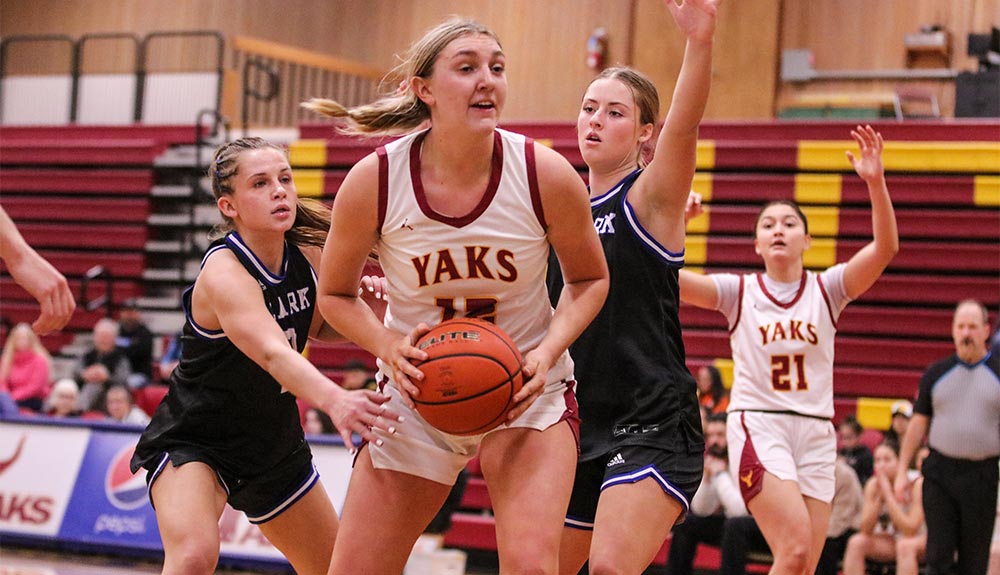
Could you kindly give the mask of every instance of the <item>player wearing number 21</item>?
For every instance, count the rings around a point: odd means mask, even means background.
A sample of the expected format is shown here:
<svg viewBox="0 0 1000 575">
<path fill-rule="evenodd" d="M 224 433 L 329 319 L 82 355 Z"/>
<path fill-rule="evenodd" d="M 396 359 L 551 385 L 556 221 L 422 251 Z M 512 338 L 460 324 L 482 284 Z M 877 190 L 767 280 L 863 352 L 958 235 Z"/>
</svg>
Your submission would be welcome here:
<svg viewBox="0 0 1000 575">
<path fill-rule="evenodd" d="M 858 175 L 867 183 L 872 209 L 873 240 L 845 262 L 818 273 L 804 270 L 803 253 L 811 245 L 806 216 L 793 201 L 770 202 L 759 213 L 754 230 L 754 248 L 764 261 L 766 273 L 701 275 L 681 270 L 681 301 L 722 312 L 728 319 L 734 365 L 734 378 L 727 427 L 731 473 L 737 473 L 744 501 L 763 532 L 775 558 L 771 573 L 813 573 L 824 543 L 834 490 L 836 434 L 829 420 L 834 414 L 833 395 L 834 340 L 837 319 L 847 303 L 864 293 L 875 282 L 898 250 L 898 232 L 882 166 L 883 137 L 869 126 L 858 127 L 850 132 L 861 151 L 846 154 Z"/>
<path fill-rule="evenodd" d="M 397 427 L 399 444 L 366 445 L 357 458 L 345 502 L 341 530 L 331 564 L 331 574 L 400 573 L 416 539 L 442 505 L 459 473 L 477 449 L 494 508 L 502 573 L 556 573 L 562 521 L 568 504 L 578 449 L 572 360 L 566 349 L 598 313 L 608 290 L 608 270 L 589 213 L 586 188 L 573 167 L 559 154 L 520 135 L 496 129 L 507 94 L 506 57 L 495 34 L 473 21 L 450 20 L 431 30 L 411 48 L 398 70 L 404 81 L 399 91 L 370 105 L 347 110 L 333 101 L 312 102 L 310 108 L 347 120 L 351 131 L 369 134 L 407 134 L 358 162 L 350 171 L 338 193 L 320 270 L 320 311 L 344 334 L 378 357 L 380 387 L 406 420 Z M 451 436 L 427 424 L 412 407 L 423 373 L 410 363 L 428 355 L 413 345 L 429 326 L 462 315 L 492 321 L 510 336 L 524 356 L 526 381 L 505 424 L 482 435 Z M 391 293 L 384 324 L 357 298 L 357 280 L 371 247 L 376 247 Z M 550 245 L 557 253 L 568 285 L 553 312 L 546 295 L 545 276 Z"/>
</svg>

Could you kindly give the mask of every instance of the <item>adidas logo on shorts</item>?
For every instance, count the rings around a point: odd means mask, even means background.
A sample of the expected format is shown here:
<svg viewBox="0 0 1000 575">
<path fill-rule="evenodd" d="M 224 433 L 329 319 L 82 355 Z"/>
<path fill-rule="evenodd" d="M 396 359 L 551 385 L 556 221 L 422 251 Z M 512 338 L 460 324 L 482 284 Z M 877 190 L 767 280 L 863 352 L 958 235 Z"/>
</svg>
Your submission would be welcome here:
<svg viewBox="0 0 1000 575">
<path fill-rule="evenodd" d="M 614 455 L 608 463 L 606 467 L 611 467 L 616 465 L 620 465 L 625 463 L 624 459 L 620 452 Z"/>
</svg>

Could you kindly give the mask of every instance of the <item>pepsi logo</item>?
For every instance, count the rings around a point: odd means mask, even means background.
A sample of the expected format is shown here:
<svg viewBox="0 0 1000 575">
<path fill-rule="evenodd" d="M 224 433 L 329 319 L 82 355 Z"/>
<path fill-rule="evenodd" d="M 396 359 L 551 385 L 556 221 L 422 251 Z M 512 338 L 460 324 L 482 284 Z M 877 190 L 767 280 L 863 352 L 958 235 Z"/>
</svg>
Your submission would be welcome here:
<svg viewBox="0 0 1000 575">
<path fill-rule="evenodd" d="M 132 473 L 129 466 L 134 450 L 135 445 L 125 445 L 112 459 L 107 471 L 105 481 L 105 492 L 108 499 L 116 508 L 123 510 L 133 510 L 147 504 L 147 488 L 143 474 L 137 475 Z"/>
</svg>

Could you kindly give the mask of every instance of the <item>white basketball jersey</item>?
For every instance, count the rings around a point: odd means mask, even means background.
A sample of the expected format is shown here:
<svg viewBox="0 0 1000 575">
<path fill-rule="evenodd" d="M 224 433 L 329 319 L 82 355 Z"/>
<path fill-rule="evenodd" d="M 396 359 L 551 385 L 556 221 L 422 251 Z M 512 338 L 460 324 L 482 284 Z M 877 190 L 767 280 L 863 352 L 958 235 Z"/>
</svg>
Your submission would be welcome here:
<svg viewBox="0 0 1000 575">
<path fill-rule="evenodd" d="M 431 326 L 451 317 L 474 316 L 495 322 L 514 340 L 523 354 L 535 348 L 546 334 L 553 312 L 546 291 L 545 278 L 549 248 L 537 182 L 532 141 L 520 135 L 496 129 L 491 178 L 481 202 L 465 216 L 453 217 L 436 213 L 427 202 L 420 179 L 419 150 L 426 131 L 409 135 L 378 149 L 380 173 L 379 208 L 380 219 L 379 258 L 390 288 L 384 325 L 406 334 L 421 321 Z M 572 377 L 572 364 L 567 351 L 554 364 L 548 375 L 549 383 Z"/>
<path fill-rule="evenodd" d="M 778 301 L 767 289 L 762 274 L 748 274 L 740 277 L 740 291 L 738 315 L 730 330 L 734 367 L 734 376 L 729 411 L 747 410 L 784 411 L 826 418 L 833 417 L 833 370 L 836 327 L 835 315 L 820 276 L 806 270 L 795 295 L 787 302 Z"/>
</svg>

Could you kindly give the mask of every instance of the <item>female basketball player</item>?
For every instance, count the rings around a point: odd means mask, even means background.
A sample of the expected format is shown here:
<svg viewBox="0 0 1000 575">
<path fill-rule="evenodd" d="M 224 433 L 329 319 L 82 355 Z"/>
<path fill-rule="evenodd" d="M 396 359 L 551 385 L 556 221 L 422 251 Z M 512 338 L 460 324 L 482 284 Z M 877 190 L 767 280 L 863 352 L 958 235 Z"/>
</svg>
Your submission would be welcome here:
<svg viewBox="0 0 1000 575">
<path fill-rule="evenodd" d="M 795 202 L 779 201 L 768 203 L 759 214 L 754 229 L 754 247 L 765 263 L 765 274 L 714 274 L 707 276 L 681 271 L 681 301 L 721 312 L 728 318 L 735 369 L 727 429 L 732 470 L 737 476 L 745 500 L 774 554 L 772 573 L 813 573 L 824 543 L 834 490 L 836 434 L 829 420 L 834 415 L 832 382 L 836 321 L 846 304 L 862 294 L 875 282 L 898 250 L 897 227 L 881 160 L 883 137 L 872 128 L 860 126 L 850 132 L 860 149 L 859 156 L 846 152 L 857 174 L 866 182 L 872 205 L 873 240 L 849 259 L 818 274 L 804 270 L 802 254 L 810 245 L 807 219 Z"/>
<path fill-rule="evenodd" d="M 576 367 L 581 418 L 581 454 L 561 542 L 560 573 L 575 575 L 587 560 L 590 573 L 641 573 L 651 562 L 676 521 L 686 510 L 702 478 L 704 449 L 696 384 L 687 368 L 678 315 L 678 270 L 684 262 L 685 207 L 694 173 L 698 129 L 709 93 L 717 0 L 666 0 L 666 5 L 687 41 L 676 89 L 660 135 L 653 139 L 660 105 L 654 84 L 634 69 L 607 68 L 587 87 L 577 121 L 579 147 L 589 169 L 592 216 L 610 268 L 611 287 L 602 311 L 570 348 Z M 552 265 L 551 285 L 554 296 L 560 290 L 557 265 Z M 647 165 L 642 153 L 655 142 L 655 155 Z"/>
<path fill-rule="evenodd" d="M 607 270 L 587 208 L 586 193 L 580 177 L 561 155 L 516 134 L 496 129 L 507 94 L 505 56 L 494 33 L 474 21 L 452 19 L 431 30 L 413 46 L 399 71 L 406 80 L 403 91 L 350 111 L 331 101 L 314 101 L 311 107 L 334 117 L 346 117 L 352 132 L 378 135 L 411 132 L 429 121 L 429 128 L 407 135 L 363 159 L 351 170 L 338 193 L 320 273 L 321 311 L 336 329 L 379 357 L 382 391 L 406 406 L 398 440 L 365 446 L 356 461 L 342 517 L 343 526 L 331 561 L 331 574 L 400 573 L 416 539 L 441 506 L 457 476 L 478 447 L 495 514 L 501 570 L 505 573 L 556 573 L 561 524 L 569 496 L 577 451 L 572 366 L 566 349 L 592 319 L 607 294 Z M 492 319 L 512 337 L 524 355 L 529 380 L 517 395 L 508 423 L 480 437 L 449 436 L 426 424 L 412 408 L 421 372 L 409 362 L 426 356 L 412 345 L 430 326 L 455 315 Z M 376 246 L 391 292 L 384 326 L 357 298 L 357 280 L 371 246 Z M 544 282 L 550 243 L 559 255 L 568 284 L 554 312 L 547 301 Z"/>
<path fill-rule="evenodd" d="M 333 419 L 349 447 L 353 430 L 369 441 L 381 441 L 370 426 L 389 432 L 398 415 L 384 406 L 388 398 L 369 391 L 347 391 L 325 377 L 300 354 L 308 337 L 336 338 L 317 312 L 314 266 L 319 264 L 320 248 L 328 228 L 328 211 L 298 202 L 289 164 L 283 150 L 258 138 L 246 138 L 218 147 L 210 172 L 215 196 L 225 224 L 205 256 L 195 284 L 182 295 L 187 318 L 183 332 L 184 344 L 179 367 L 171 373 L 170 389 L 138 443 L 132 462 L 133 473 L 145 466 L 165 553 L 164 574 L 214 573 L 219 553 L 218 521 L 226 503 L 243 512 L 288 559 L 299 574 L 326 573 L 338 526 L 337 514 L 320 483 L 300 424 L 295 395 L 324 410 Z"/>
</svg>

